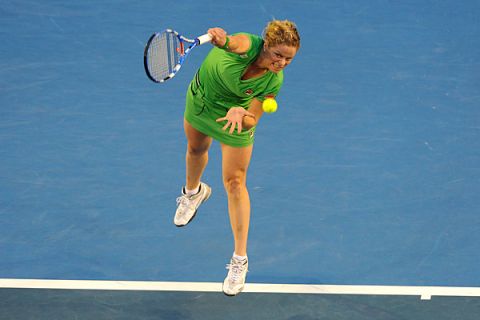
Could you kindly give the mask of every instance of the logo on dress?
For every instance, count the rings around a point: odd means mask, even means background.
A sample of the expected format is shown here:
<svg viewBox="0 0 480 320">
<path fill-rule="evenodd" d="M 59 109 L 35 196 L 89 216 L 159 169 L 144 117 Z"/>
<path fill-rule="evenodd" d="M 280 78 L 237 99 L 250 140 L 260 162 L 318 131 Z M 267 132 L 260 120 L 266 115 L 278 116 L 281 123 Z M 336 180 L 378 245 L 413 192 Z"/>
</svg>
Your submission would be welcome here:
<svg viewBox="0 0 480 320">
<path fill-rule="evenodd" d="M 253 94 L 253 90 L 251 89 L 247 89 L 244 93 L 247 95 L 249 95 Z"/>
</svg>

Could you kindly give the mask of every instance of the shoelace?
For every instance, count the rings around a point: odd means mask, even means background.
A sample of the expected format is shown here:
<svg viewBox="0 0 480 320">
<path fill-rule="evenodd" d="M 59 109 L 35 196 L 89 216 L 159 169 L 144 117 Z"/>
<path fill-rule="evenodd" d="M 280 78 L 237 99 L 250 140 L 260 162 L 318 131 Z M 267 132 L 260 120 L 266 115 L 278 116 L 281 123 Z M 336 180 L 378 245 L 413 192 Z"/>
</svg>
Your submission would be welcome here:
<svg viewBox="0 0 480 320">
<path fill-rule="evenodd" d="M 177 205 L 177 206 L 182 205 L 190 209 L 193 209 L 194 207 L 190 200 L 187 196 L 181 196 L 176 199 Z"/>
<path fill-rule="evenodd" d="M 235 283 L 240 281 L 242 277 L 241 277 L 243 272 L 246 267 L 246 265 L 242 262 L 234 262 L 226 265 L 226 269 L 230 271 L 229 278 L 235 282 Z"/>
</svg>

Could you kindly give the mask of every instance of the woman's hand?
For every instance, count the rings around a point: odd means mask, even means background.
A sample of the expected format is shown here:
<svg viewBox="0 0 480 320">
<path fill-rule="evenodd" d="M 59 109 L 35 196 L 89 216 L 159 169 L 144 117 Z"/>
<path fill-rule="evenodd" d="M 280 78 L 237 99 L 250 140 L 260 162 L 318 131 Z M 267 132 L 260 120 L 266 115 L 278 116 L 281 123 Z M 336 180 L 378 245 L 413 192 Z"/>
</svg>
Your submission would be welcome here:
<svg viewBox="0 0 480 320">
<path fill-rule="evenodd" d="M 208 30 L 208 35 L 209 33 L 212 37 L 211 43 L 216 46 L 220 48 L 221 48 L 226 44 L 227 40 L 227 35 L 226 31 L 221 28 L 217 27 L 216 28 L 212 28 Z"/>
<path fill-rule="evenodd" d="M 255 120 L 255 116 L 254 114 L 249 112 L 242 107 L 232 107 L 234 108 L 230 108 L 225 117 L 218 118 L 216 121 L 218 122 L 227 121 L 225 125 L 222 129 L 222 130 L 226 130 L 230 127 L 229 133 L 232 134 L 237 127 L 237 133 L 241 133 L 243 125 L 243 118 L 246 116 L 253 117 Z"/>
</svg>

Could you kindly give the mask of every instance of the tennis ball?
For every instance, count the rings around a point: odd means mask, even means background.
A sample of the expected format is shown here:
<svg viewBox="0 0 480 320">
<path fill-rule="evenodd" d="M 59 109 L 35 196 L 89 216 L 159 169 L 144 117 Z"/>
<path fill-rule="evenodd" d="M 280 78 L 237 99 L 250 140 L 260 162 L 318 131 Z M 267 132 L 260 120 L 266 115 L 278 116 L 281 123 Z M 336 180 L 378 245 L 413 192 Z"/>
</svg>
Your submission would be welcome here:
<svg viewBox="0 0 480 320">
<path fill-rule="evenodd" d="M 276 101 L 272 98 L 268 98 L 266 99 L 265 99 L 262 105 L 262 110 L 263 108 L 264 112 L 271 113 L 276 112 L 278 106 Z"/>
</svg>

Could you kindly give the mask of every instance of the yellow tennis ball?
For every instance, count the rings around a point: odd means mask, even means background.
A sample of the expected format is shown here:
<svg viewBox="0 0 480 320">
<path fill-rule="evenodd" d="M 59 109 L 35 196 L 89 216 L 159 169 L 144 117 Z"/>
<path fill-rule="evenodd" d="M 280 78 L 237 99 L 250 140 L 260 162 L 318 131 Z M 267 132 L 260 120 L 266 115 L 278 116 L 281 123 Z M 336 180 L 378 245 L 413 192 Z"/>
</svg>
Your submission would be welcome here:
<svg viewBox="0 0 480 320">
<path fill-rule="evenodd" d="M 268 98 L 266 99 L 265 99 L 262 105 L 262 110 L 263 108 L 264 112 L 271 113 L 276 112 L 278 106 L 276 101 L 272 98 Z"/>
</svg>

